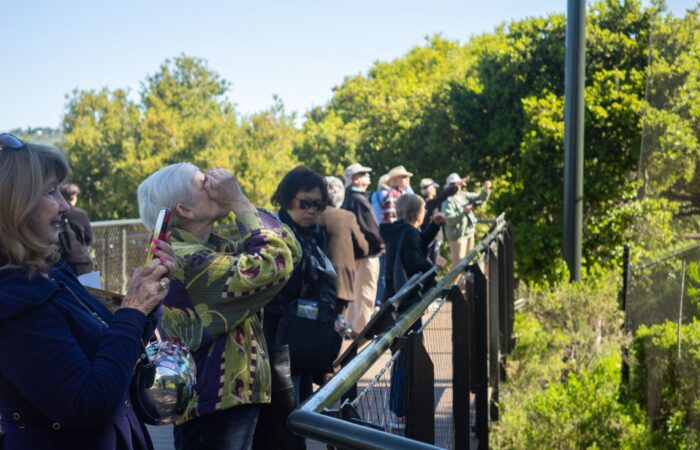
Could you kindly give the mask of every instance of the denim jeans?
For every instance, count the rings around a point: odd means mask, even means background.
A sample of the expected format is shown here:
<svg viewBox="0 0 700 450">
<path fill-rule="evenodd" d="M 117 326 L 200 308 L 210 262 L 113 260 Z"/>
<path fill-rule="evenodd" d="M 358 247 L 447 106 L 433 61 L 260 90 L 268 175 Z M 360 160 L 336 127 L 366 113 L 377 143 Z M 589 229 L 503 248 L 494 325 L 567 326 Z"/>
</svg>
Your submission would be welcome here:
<svg viewBox="0 0 700 450">
<path fill-rule="evenodd" d="M 174 428 L 175 449 L 180 450 L 250 450 L 260 408 L 258 404 L 235 407 L 204 416 L 196 418 Z"/>
<path fill-rule="evenodd" d="M 385 253 L 379 256 L 380 266 L 379 277 L 377 283 L 377 293 L 375 301 L 375 306 L 381 306 L 385 300 L 384 298 L 386 286 L 385 278 L 385 274 L 386 262 Z"/>
</svg>

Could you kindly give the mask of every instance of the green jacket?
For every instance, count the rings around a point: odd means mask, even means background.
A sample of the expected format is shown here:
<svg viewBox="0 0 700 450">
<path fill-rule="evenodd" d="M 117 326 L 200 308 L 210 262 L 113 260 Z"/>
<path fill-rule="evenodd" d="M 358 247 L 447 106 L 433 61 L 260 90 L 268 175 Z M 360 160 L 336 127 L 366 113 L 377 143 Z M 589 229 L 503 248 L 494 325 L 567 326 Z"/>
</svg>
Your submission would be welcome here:
<svg viewBox="0 0 700 450">
<path fill-rule="evenodd" d="M 454 241 L 464 237 L 470 237 L 474 236 L 477 222 L 477 219 L 473 212 L 466 213 L 464 209 L 467 204 L 478 202 L 485 202 L 488 198 L 491 192 L 482 190 L 480 193 L 476 193 L 464 191 L 460 191 L 443 202 L 441 210 L 446 217 L 444 228 L 445 238 L 449 241 Z"/>
<path fill-rule="evenodd" d="M 180 424 L 197 417 L 244 404 L 270 402 L 270 369 L 266 346 L 258 313 L 262 307 L 271 300 L 289 278 L 301 255 L 301 248 L 292 232 L 278 221 L 270 213 L 264 212 L 265 227 L 259 213 L 250 212 L 239 215 L 236 220 L 238 235 L 229 240 L 212 234 L 206 243 L 182 229 L 174 229 L 172 242 L 178 265 L 177 272 L 164 303 L 161 329 L 165 337 L 181 342 L 188 346 L 195 360 L 197 372 L 195 393 L 185 412 L 176 422 Z"/>
</svg>

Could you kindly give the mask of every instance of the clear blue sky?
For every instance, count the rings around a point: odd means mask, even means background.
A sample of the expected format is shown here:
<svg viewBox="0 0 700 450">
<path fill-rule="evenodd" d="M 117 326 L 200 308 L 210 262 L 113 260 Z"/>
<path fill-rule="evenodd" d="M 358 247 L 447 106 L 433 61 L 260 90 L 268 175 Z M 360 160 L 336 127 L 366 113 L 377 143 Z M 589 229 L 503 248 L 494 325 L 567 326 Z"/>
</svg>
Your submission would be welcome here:
<svg viewBox="0 0 700 450">
<path fill-rule="evenodd" d="M 68 93 L 74 89 L 127 88 L 135 95 L 147 75 L 153 74 L 164 59 L 183 54 L 205 58 L 211 68 L 233 84 L 229 96 L 240 113 L 248 114 L 270 107 L 273 94 L 278 94 L 289 110 L 302 114 L 312 106 L 324 104 L 332 97 L 332 87 L 340 84 L 345 76 L 366 72 L 375 61 L 399 58 L 412 47 L 423 43 L 425 36 L 440 32 L 444 37 L 465 42 L 471 35 L 489 31 L 504 21 L 565 11 L 567 0 L 425 0 L 285 1 L 280 0 L 236 1 L 129 0 L 109 1 L 2 0 L 2 26 L 0 46 L 4 60 L 0 72 L 0 130 L 30 126 L 59 126 Z"/>
</svg>

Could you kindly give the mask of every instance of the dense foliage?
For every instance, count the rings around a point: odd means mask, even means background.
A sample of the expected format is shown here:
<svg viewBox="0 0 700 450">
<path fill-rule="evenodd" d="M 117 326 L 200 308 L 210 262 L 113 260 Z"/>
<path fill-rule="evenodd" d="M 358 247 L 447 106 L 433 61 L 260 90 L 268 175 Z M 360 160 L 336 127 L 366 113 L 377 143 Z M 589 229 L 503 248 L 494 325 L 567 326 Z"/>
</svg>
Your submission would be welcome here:
<svg viewBox="0 0 700 450">
<path fill-rule="evenodd" d="M 679 328 L 673 321 L 650 327 L 643 326 L 638 330 L 633 347 L 634 358 L 631 373 L 630 399 L 646 410 L 654 433 L 655 442 L 658 448 L 700 448 L 700 384 L 697 377 L 700 372 L 700 322 L 695 320 Z"/>
<path fill-rule="evenodd" d="M 471 175 L 475 181 L 491 178 L 496 181 L 490 208 L 492 213 L 504 211 L 515 225 L 519 277 L 551 280 L 559 278 L 557 256 L 561 252 L 563 164 L 563 109 L 565 17 L 559 14 L 541 18 L 531 18 L 500 27 L 493 33 L 479 36 L 462 46 L 435 36 L 397 61 L 377 63 L 366 75 L 347 78 L 327 105 L 309 112 L 295 154 L 318 170 L 336 174 L 343 165 L 358 160 L 373 167 L 378 174 L 401 162 L 419 175 L 441 178 L 453 171 Z M 618 259 L 622 243 L 630 238 L 634 217 L 642 219 L 673 211 L 673 207 L 643 197 L 639 201 L 636 180 L 643 129 L 649 130 L 644 147 L 654 154 L 644 160 L 659 192 L 676 201 L 694 188 L 698 155 L 697 75 L 700 71 L 697 47 L 697 14 L 691 13 L 682 21 L 660 13 L 656 7 L 643 9 L 639 1 L 600 0 L 589 7 L 586 29 L 587 48 L 585 134 L 584 268 L 594 274 Z M 676 99 L 669 113 L 663 105 L 644 109 L 647 75 L 665 87 L 665 98 Z M 662 228 L 639 226 L 635 229 L 651 233 L 637 236 L 666 238 L 668 219 L 655 222 Z M 664 138 L 671 127 L 684 132 L 682 140 Z M 654 65 L 649 67 L 650 42 L 656 45 Z M 679 173 L 662 161 L 670 154 Z M 659 46 L 676 46 L 669 53 Z M 650 136 L 659 136 L 658 146 Z"/>
<path fill-rule="evenodd" d="M 511 449 L 530 448 L 572 449 L 579 448 L 648 448 L 651 437 L 647 427 L 643 410 L 634 403 L 628 404 L 618 402 L 621 363 L 620 350 L 625 340 L 622 330 L 622 313 L 617 306 L 618 278 L 615 273 L 607 273 L 595 282 L 591 280 L 571 284 L 564 282 L 555 287 L 546 285 L 532 286 L 520 293 L 527 299 L 525 309 L 516 315 L 515 332 L 517 336 L 517 345 L 508 359 L 507 372 L 507 383 L 501 385 L 500 400 L 502 414 L 499 422 L 492 423 L 491 442 L 494 447 Z"/>
</svg>

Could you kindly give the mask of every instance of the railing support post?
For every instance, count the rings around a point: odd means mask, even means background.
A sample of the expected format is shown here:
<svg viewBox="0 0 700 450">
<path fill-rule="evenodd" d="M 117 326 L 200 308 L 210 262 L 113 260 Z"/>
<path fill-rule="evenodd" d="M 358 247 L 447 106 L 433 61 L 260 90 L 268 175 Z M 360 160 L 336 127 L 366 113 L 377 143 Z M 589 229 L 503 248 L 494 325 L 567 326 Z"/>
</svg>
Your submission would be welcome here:
<svg viewBox="0 0 700 450">
<path fill-rule="evenodd" d="M 630 246 L 626 243 L 623 248 L 623 274 L 621 295 L 620 302 L 620 307 L 624 314 L 623 325 L 623 330 L 625 333 L 629 330 L 628 325 L 627 303 L 630 273 Z M 630 374 L 629 359 L 629 345 L 622 343 L 622 356 L 621 379 L 623 389 L 628 386 Z"/>
<path fill-rule="evenodd" d="M 471 346 L 470 337 L 471 330 L 467 302 L 458 286 L 452 286 L 449 292 L 448 297 L 451 302 L 452 316 L 452 347 L 453 413 L 454 445 L 455 450 L 470 450 L 470 385 L 469 350 Z M 467 289 L 471 289 L 471 277 L 467 273 L 466 282 Z"/>
<path fill-rule="evenodd" d="M 489 415 L 488 374 L 488 303 L 486 278 L 477 263 L 468 267 L 468 274 L 473 278 L 474 326 L 475 335 L 474 340 L 475 389 L 476 435 L 480 449 L 488 449 L 488 427 Z"/>
<path fill-rule="evenodd" d="M 406 437 L 431 444 L 435 443 L 435 414 L 434 391 L 434 369 L 432 361 L 423 344 L 423 338 L 421 333 L 410 333 L 407 337 L 407 341 L 403 351 L 406 351 L 407 359 L 407 389 L 406 428 Z"/>
<path fill-rule="evenodd" d="M 488 334 L 487 341 L 489 368 L 488 381 L 491 388 L 490 399 L 490 419 L 493 421 L 499 421 L 499 382 L 501 374 L 500 367 L 500 310 L 499 306 L 500 288 L 499 256 L 493 245 L 489 245 L 488 252 L 488 292 L 487 296 L 488 318 Z"/>
</svg>

